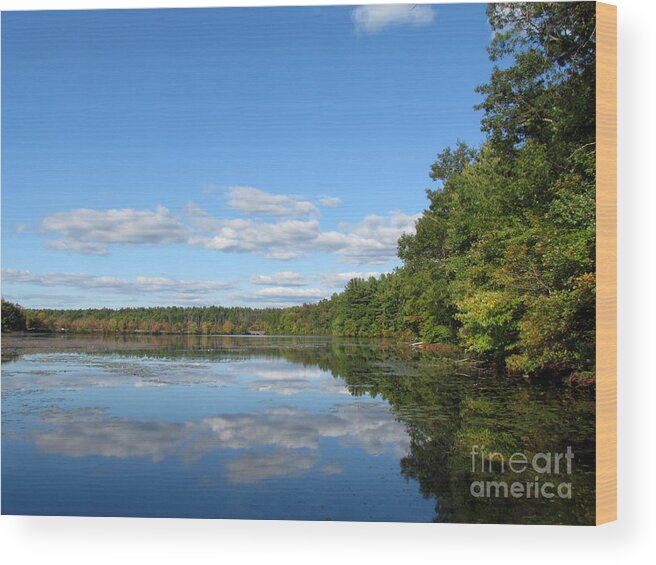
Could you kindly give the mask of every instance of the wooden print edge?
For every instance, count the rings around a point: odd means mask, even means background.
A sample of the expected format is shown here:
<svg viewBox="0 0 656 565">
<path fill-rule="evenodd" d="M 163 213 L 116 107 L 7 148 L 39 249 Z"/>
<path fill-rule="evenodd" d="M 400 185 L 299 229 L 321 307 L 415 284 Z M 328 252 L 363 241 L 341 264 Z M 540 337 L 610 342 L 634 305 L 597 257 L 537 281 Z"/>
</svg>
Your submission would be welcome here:
<svg viewBox="0 0 656 565">
<path fill-rule="evenodd" d="M 616 294 L 617 288 L 617 10 L 615 6 L 596 2 L 596 38 L 597 42 L 596 69 L 596 266 L 597 271 L 596 296 L 596 525 L 616 520 L 617 514 L 617 302 Z"/>
</svg>

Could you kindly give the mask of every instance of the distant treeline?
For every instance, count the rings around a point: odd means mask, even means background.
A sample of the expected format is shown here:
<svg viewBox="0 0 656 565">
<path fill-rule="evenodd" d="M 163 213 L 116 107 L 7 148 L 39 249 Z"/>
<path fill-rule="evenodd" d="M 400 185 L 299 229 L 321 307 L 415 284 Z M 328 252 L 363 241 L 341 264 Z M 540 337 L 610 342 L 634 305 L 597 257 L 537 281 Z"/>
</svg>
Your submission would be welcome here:
<svg viewBox="0 0 656 565">
<path fill-rule="evenodd" d="M 510 370 L 528 374 L 594 372 L 595 341 L 595 3 L 569 3 L 491 4 L 488 9 L 489 22 L 496 32 L 488 51 L 495 65 L 489 82 L 477 89 L 482 95 L 483 127 L 488 140 L 477 149 L 460 142 L 442 152 L 431 166 L 430 177 L 439 184 L 427 192 L 428 206 L 416 224 L 416 234 L 401 237 L 398 252 L 404 266 L 379 278 L 351 280 L 344 291 L 317 304 L 282 309 L 222 308 L 153 308 L 77 310 L 23 310 L 26 327 L 53 330 L 123 332 L 241 333 L 257 330 L 272 334 L 314 334 L 352 336 L 386 336 L 401 339 L 455 344 Z"/>
<path fill-rule="evenodd" d="M 321 306 L 328 305 L 330 301 L 325 301 L 320 305 L 306 305 L 284 309 L 278 308 L 262 308 L 209 306 L 205 307 L 146 307 L 111 309 L 107 308 L 68 310 L 38 309 L 21 309 L 25 327 L 32 331 L 126 333 L 137 333 L 160 334 L 166 333 L 238 335 L 250 332 L 262 332 L 267 334 L 310 335 L 331 333 L 330 322 L 317 316 Z"/>
</svg>

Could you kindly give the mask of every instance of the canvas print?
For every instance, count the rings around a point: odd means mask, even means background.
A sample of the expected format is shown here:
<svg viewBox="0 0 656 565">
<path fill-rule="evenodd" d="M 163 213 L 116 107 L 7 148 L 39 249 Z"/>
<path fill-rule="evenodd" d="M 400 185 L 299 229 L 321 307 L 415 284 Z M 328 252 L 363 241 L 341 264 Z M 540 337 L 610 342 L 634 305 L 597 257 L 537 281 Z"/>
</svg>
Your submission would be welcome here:
<svg viewBox="0 0 656 565">
<path fill-rule="evenodd" d="M 535 3 L 445 4 L 3 12 L 2 17 L 2 514 L 40 515 L 589 525 L 596 522 L 597 357 L 596 306 L 597 89 L 598 5 L 593 2 Z"/>
</svg>

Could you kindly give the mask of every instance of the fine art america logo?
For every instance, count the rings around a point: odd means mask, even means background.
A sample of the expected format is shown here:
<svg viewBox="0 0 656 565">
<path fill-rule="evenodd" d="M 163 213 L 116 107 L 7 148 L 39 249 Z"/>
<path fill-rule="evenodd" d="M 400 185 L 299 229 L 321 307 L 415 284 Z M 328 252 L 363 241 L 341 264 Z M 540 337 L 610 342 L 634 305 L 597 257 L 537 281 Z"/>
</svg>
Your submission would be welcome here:
<svg viewBox="0 0 656 565">
<path fill-rule="evenodd" d="M 495 474 L 495 480 L 473 480 L 470 486 L 470 494 L 477 498 L 520 498 L 533 499 L 542 498 L 549 499 L 553 498 L 572 499 L 572 485 L 569 479 L 572 473 L 572 464 L 574 454 L 570 446 L 562 453 L 537 453 L 530 458 L 521 452 L 514 452 L 508 458 L 497 452 L 489 453 L 479 446 L 473 446 L 471 452 L 471 471 L 475 474 Z M 504 475 L 512 473 L 512 480 L 498 480 Z"/>
</svg>

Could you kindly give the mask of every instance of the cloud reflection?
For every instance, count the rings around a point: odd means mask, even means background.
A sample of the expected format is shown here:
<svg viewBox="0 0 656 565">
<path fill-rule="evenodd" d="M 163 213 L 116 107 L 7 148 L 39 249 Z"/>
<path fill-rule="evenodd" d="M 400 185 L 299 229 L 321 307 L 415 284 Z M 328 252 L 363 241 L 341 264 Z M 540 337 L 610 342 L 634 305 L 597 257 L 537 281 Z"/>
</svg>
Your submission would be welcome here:
<svg viewBox="0 0 656 565">
<path fill-rule="evenodd" d="M 408 452 L 409 440 L 403 425 L 396 421 L 389 407 L 383 404 L 359 402 L 335 405 L 329 413 L 316 413 L 289 407 L 279 407 L 253 413 L 224 414 L 185 422 L 150 421 L 114 417 L 99 409 L 50 409 L 40 415 L 45 427 L 33 433 L 32 440 L 41 451 L 72 457 L 99 456 L 113 458 L 146 457 L 157 463 L 168 457 L 176 457 L 185 464 L 192 464 L 202 457 L 217 450 L 236 450 L 241 452 L 237 458 L 229 460 L 225 466 L 227 481 L 245 483 L 283 476 L 297 476 L 309 471 L 330 474 L 342 472 L 338 464 L 322 460 L 321 441 L 338 438 L 342 447 L 359 447 L 372 456 L 389 454 L 400 457 Z"/>
<path fill-rule="evenodd" d="M 61 454 L 70 457 L 98 456 L 122 458 L 133 457 L 149 457 L 155 462 L 161 461 L 186 435 L 186 425 L 161 421 L 135 421 L 108 417 L 103 411 L 90 409 L 50 411 L 41 418 L 53 427 L 34 434 L 34 441 L 38 448 L 44 452 Z"/>
<path fill-rule="evenodd" d="M 241 484 L 249 484 L 277 477 L 296 477 L 301 476 L 314 468 L 319 460 L 318 453 L 300 453 L 294 450 L 279 450 L 281 451 L 247 454 L 230 461 L 226 464 L 227 478 L 230 483 Z"/>
</svg>

